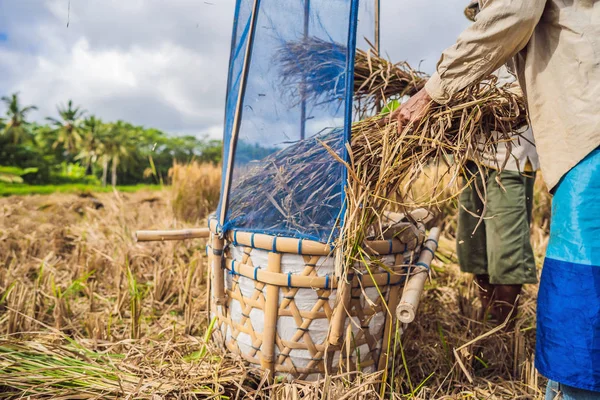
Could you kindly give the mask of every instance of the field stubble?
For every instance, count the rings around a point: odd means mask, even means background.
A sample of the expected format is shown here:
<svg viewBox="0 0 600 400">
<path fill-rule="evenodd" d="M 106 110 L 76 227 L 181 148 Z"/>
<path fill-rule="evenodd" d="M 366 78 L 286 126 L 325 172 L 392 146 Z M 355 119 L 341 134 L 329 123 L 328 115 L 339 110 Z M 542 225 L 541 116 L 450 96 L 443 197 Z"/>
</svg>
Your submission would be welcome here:
<svg viewBox="0 0 600 400">
<path fill-rule="evenodd" d="M 215 202 L 205 202 L 206 191 L 218 193 L 218 168 L 214 167 L 193 173 L 180 174 L 171 191 L 99 194 L 95 197 L 61 194 L 0 199 L 0 398 L 28 396 L 32 398 L 67 397 L 76 394 L 78 398 L 118 397 L 123 398 L 201 398 L 225 396 L 232 398 L 378 398 L 376 385 L 380 375 L 360 376 L 352 383 L 347 376 L 329 378 L 317 383 L 280 383 L 269 386 L 260 375 L 204 339 L 208 330 L 205 243 L 201 241 L 135 244 L 132 233 L 136 229 L 174 229 L 193 225 L 175 216 L 200 223 Z M 454 254 L 455 202 L 451 199 L 439 206 L 447 214 L 440 249 L 416 322 L 407 329 L 402 342 L 405 362 L 396 366 L 393 398 L 540 398 L 542 383 L 532 365 L 535 332 L 535 286 L 528 286 L 521 301 L 521 317 L 515 332 L 486 334 L 492 329 L 475 321 L 478 306 L 471 278 L 459 272 Z M 549 198 L 538 182 L 532 237 L 540 263 L 548 240 Z M 198 215 L 185 208 L 197 209 L 202 200 L 206 205 Z M 201 193 L 192 179 L 204 179 Z"/>
</svg>

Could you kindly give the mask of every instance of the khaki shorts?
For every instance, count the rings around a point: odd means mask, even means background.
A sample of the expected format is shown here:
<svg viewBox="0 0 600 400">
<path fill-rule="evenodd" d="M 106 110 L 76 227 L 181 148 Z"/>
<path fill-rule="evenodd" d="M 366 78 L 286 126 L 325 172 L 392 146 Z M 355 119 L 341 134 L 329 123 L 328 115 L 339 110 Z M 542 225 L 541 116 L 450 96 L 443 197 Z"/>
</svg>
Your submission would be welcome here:
<svg viewBox="0 0 600 400">
<path fill-rule="evenodd" d="M 474 163 L 469 163 L 466 168 L 466 176 L 474 181 L 460 194 L 459 205 L 457 237 L 457 253 L 461 271 L 478 275 L 489 275 L 490 283 L 507 285 L 537 283 L 535 260 L 530 240 L 530 225 L 532 209 L 535 174 L 530 172 L 524 173 L 505 171 L 500 175 L 503 188 L 496 182 L 497 170 L 482 168 L 485 178 L 485 189 L 483 179 Z M 480 221 L 480 216 L 484 210 L 484 203 L 481 197 L 487 194 L 486 209 L 483 221 L 477 226 Z"/>
</svg>

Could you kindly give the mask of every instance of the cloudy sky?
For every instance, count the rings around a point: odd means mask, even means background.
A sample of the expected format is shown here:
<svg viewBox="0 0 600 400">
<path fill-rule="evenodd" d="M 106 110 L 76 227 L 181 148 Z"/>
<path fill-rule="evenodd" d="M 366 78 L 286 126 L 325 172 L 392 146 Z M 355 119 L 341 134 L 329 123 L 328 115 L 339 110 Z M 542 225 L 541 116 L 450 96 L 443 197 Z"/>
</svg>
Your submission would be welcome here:
<svg viewBox="0 0 600 400">
<path fill-rule="evenodd" d="M 56 105 L 70 99 L 105 120 L 123 119 L 136 124 L 154 127 L 173 133 L 207 135 L 217 138 L 222 135 L 223 106 L 234 4 L 233 0 L 0 0 L 0 95 L 19 91 L 24 103 L 37 105 L 39 109 L 32 117 L 37 120 L 56 113 Z M 382 48 L 393 61 L 405 60 L 427 72 L 432 72 L 442 50 L 453 43 L 456 37 L 468 24 L 462 12 L 467 0 L 382 0 Z"/>
</svg>

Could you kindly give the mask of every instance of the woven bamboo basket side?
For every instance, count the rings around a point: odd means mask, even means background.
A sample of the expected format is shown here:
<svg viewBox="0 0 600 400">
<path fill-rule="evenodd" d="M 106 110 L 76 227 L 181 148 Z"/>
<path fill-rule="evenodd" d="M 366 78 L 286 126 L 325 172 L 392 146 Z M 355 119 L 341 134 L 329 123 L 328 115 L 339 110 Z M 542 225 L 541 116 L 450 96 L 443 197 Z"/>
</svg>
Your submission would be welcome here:
<svg viewBox="0 0 600 400">
<path fill-rule="evenodd" d="M 381 350 L 394 315 L 391 306 L 398 301 L 402 285 L 407 277 L 407 265 L 413 263 L 425 235 L 422 226 L 412 248 L 407 244 L 394 246 L 401 240 L 392 239 L 379 249 L 382 254 L 372 256 L 371 270 L 349 276 L 351 290 L 345 312 L 348 316 L 338 330 L 343 332 L 343 342 L 333 347 L 328 340 L 334 321 L 335 306 L 340 307 L 338 299 L 338 281 L 334 274 L 335 258 L 329 249 L 329 254 L 298 254 L 298 239 L 262 237 L 260 242 L 254 237 L 254 246 L 245 245 L 251 240 L 240 232 L 227 235 L 232 241 L 221 241 L 213 234 L 212 246 L 207 250 L 214 268 L 211 277 L 213 315 L 217 318 L 216 333 L 228 350 L 249 362 L 275 374 L 310 380 L 326 374 L 359 369 L 366 372 L 382 369 L 388 356 Z M 314 247 L 302 247 L 310 252 Z"/>
</svg>

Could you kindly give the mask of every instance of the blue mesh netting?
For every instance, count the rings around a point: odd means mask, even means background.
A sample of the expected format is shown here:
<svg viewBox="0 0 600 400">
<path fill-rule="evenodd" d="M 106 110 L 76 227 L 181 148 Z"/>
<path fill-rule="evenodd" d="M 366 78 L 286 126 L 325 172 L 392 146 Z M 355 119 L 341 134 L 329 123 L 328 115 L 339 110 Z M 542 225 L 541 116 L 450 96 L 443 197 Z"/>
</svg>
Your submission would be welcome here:
<svg viewBox="0 0 600 400">
<path fill-rule="evenodd" d="M 352 116 L 352 78 L 358 14 L 361 20 L 358 43 L 361 48 L 369 48 L 364 36 L 372 40 L 374 30 L 372 1 L 365 1 L 359 7 L 358 0 L 260 0 L 251 49 L 251 61 L 247 77 L 240 127 L 233 154 L 230 150 L 244 60 L 249 37 L 254 0 L 237 0 L 227 94 L 224 141 L 224 178 L 227 173 L 228 158 L 234 156 L 227 204 L 219 204 L 219 211 L 226 206 L 225 229 L 235 229 L 327 241 L 337 236 L 343 212 L 343 184 L 346 174 L 342 164 L 330 154 L 334 153 L 344 160 L 346 156 L 345 144 L 348 139 Z"/>
</svg>

